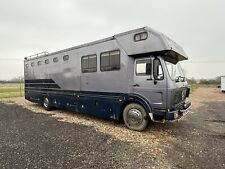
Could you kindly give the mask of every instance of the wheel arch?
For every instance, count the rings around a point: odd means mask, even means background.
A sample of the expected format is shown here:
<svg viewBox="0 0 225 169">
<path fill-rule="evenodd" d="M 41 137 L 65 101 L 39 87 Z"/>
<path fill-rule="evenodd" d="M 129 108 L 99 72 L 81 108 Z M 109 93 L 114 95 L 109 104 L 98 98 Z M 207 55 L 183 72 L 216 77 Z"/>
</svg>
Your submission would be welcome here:
<svg viewBox="0 0 225 169">
<path fill-rule="evenodd" d="M 139 95 L 135 94 L 130 94 L 127 99 L 122 105 L 121 107 L 119 119 L 120 121 L 123 120 L 123 111 L 126 106 L 132 103 L 136 103 L 141 105 L 145 110 L 147 114 L 151 114 L 150 113 L 152 112 L 152 108 L 150 104 L 147 99 Z M 149 115 L 149 116 L 152 121 L 152 117 Z"/>
</svg>

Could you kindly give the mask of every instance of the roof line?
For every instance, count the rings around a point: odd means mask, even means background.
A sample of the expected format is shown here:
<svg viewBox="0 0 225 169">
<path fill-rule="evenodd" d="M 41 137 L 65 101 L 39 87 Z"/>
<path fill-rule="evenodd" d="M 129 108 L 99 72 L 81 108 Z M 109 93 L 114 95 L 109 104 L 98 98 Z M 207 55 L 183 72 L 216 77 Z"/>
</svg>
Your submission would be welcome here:
<svg viewBox="0 0 225 169">
<path fill-rule="evenodd" d="M 117 37 L 125 35 L 139 31 L 144 30 L 148 27 L 142 27 L 140 28 L 139 28 L 128 31 L 116 34 L 113 36 L 111 36 L 107 38 L 105 38 L 98 40 L 86 43 L 76 46 L 68 48 L 53 52 L 44 54 L 39 56 L 33 55 L 26 57 L 24 58 L 28 60 L 33 60 L 35 59 L 44 57 L 56 54 L 65 52 L 84 47 L 89 46 L 100 43 L 109 41 L 115 39 Z M 32 57 L 32 56 L 36 56 L 37 57 Z"/>
</svg>

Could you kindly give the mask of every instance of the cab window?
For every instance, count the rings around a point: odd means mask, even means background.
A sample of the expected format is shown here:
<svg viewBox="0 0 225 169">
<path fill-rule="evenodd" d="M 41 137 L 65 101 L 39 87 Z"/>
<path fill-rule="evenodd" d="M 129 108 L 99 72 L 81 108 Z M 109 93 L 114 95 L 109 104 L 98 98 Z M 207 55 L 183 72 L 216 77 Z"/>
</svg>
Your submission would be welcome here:
<svg viewBox="0 0 225 169">
<path fill-rule="evenodd" d="M 140 60 L 136 61 L 136 75 L 138 76 L 142 76 L 151 75 L 152 73 L 152 60 L 150 59 L 143 59 L 145 60 Z"/>
</svg>

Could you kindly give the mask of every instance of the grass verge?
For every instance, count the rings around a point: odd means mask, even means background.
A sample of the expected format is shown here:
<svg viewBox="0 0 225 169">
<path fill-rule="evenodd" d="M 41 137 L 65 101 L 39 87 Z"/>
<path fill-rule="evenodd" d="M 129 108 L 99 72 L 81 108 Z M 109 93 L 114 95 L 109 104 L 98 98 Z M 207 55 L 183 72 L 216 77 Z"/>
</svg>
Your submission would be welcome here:
<svg viewBox="0 0 225 169">
<path fill-rule="evenodd" d="M 20 97 L 24 96 L 24 84 L 22 83 L 1 83 L 0 86 L 0 98 L 5 98 L 16 97 Z"/>
</svg>

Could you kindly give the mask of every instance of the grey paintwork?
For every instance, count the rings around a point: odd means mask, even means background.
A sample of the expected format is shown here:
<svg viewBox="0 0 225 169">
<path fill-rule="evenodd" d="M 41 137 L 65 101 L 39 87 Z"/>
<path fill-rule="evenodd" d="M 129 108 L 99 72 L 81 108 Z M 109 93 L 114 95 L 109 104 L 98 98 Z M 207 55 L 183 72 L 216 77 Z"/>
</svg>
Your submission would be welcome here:
<svg viewBox="0 0 225 169">
<path fill-rule="evenodd" d="M 172 104 L 171 97 L 172 99 L 174 89 L 187 85 L 186 82 L 175 83 L 169 76 L 164 62 L 162 57 L 160 57 L 160 52 L 168 51 L 168 56 L 178 61 L 188 59 L 185 53 L 181 47 L 163 34 L 148 27 L 141 28 L 118 34 L 108 38 L 78 46 L 66 49 L 37 57 L 25 58 L 25 65 L 28 64 L 28 68 L 25 67 L 25 80 L 34 79 L 52 79 L 60 86 L 62 90 L 91 91 L 125 93 L 136 93 L 143 96 L 149 101 L 153 108 L 166 109 L 171 108 Z M 145 80 L 149 77 L 137 77 L 135 74 L 135 60 L 139 59 L 137 54 L 145 54 L 144 57 L 149 58 L 156 52 L 161 61 L 164 73 L 164 80 L 157 80 L 157 84 L 154 84 L 154 80 Z M 112 71 L 100 72 L 100 55 L 102 52 L 115 50 L 119 49 L 120 51 L 121 66 L 119 71 Z M 97 72 L 91 73 L 81 73 L 81 56 L 90 55 L 95 53 L 97 56 Z M 134 41 L 134 35 L 141 32 L 147 32 L 149 37 L 145 40 L 137 42 Z M 69 55 L 69 61 L 63 61 L 63 55 Z M 55 63 L 52 61 L 54 57 L 58 57 L 59 61 Z M 44 62 L 45 59 L 49 59 L 50 63 L 46 65 Z M 38 66 L 37 62 L 42 60 L 42 65 Z M 36 62 L 34 67 L 30 66 L 32 62 Z M 140 86 L 138 87 L 133 87 L 137 82 Z"/>
</svg>

